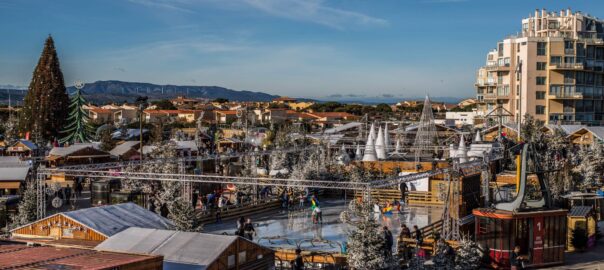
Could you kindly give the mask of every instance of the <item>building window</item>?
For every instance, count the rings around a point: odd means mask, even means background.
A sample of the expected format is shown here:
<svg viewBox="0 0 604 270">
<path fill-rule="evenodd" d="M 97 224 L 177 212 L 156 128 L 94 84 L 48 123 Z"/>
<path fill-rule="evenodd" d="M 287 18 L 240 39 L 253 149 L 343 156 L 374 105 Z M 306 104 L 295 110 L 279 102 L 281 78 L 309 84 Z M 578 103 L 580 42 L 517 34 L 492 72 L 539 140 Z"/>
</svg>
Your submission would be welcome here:
<svg viewBox="0 0 604 270">
<path fill-rule="evenodd" d="M 537 55 L 542 56 L 546 55 L 547 42 L 537 42 Z"/>
<path fill-rule="evenodd" d="M 538 115 L 542 115 L 545 114 L 545 106 L 541 105 L 536 105 L 536 106 L 535 110 L 536 109 L 535 113 Z"/>
<path fill-rule="evenodd" d="M 504 56 L 503 55 L 504 44 L 503 43 L 499 43 L 498 46 L 498 56 L 500 57 Z"/>
<path fill-rule="evenodd" d="M 546 79 L 546 77 L 541 76 L 537 76 L 536 79 L 536 85 L 545 85 Z"/>
<path fill-rule="evenodd" d="M 558 29 L 559 27 L 559 22 L 556 20 L 550 20 L 548 23 L 548 29 Z"/>
<path fill-rule="evenodd" d="M 537 100 L 541 100 L 545 99 L 545 91 L 536 91 L 536 98 Z"/>
<path fill-rule="evenodd" d="M 536 69 L 539 70 L 546 70 L 546 62 L 537 62 L 537 66 Z"/>
<path fill-rule="evenodd" d="M 560 64 L 562 60 L 563 59 L 559 56 L 551 56 L 550 59 L 550 63 L 553 64 Z"/>
</svg>

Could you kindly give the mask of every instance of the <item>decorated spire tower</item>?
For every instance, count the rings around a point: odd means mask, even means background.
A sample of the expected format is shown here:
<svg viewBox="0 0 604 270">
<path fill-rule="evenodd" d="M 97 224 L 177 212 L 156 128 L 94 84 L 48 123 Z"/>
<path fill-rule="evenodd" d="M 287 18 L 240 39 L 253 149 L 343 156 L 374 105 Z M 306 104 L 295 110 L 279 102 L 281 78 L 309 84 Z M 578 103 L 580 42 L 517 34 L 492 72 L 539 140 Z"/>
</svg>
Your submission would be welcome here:
<svg viewBox="0 0 604 270">
<path fill-rule="evenodd" d="M 70 111 L 66 122 L 68 123 L 62 133 L 67 135 L 60 140 L 61 143 L 82 143 L 90 141 L 90 135 L 92 132 L 92 128 L 89 123 L 90 120 L 88 114 L 84 111 L 83 106 L 87 103 L 83 95 L 82 89 L 84 85 L 82 82 L 76 82 L 75 85 L 76 91 L 73 95 L 69 107 Z"/>
</svg>

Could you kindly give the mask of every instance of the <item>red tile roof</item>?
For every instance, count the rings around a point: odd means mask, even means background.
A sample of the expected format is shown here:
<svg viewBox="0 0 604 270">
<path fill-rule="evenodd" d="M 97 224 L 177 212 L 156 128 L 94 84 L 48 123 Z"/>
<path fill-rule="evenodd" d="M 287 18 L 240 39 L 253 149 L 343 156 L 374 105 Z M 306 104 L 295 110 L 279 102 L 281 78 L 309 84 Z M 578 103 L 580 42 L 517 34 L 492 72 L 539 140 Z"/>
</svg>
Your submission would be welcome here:
<svg viewBox="0 0 604 270">
<path fill-rule="evenodd" d="M 281 97 L 273 99 L 273 101 L 296 101 L 296 99 L 285 96 L 284 96 L 282 97 Z"/>
<path fill-rule="evenodd" d="M 214 112 L 219 113 L 220 113 L 228 115 L 236 115 L 237 113 L 237 111 L 235 110 L 217 110 Z"/>
<path fill-rule="evenodd" d="M 310 114 L 313 115 L 320 117 L 353 117 L 355 116 L 351 114 L 346 112 L 316 112 Z"/>
</svg>

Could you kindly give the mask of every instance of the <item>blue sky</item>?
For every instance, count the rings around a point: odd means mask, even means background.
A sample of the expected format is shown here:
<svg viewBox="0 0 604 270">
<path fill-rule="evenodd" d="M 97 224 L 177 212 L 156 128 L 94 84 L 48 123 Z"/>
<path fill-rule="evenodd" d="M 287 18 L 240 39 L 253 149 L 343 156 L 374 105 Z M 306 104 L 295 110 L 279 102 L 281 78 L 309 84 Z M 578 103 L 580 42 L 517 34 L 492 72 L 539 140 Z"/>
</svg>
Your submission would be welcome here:
<svg viewBox="0 0 604 270">
<path fill-rule="evenodd" d="M 320 97 L 339 95 L 413 97 L 425 95 L 457 97 L 472 96 L 476 69 L 484 63 L 485 54 L 501 39 L 520 30 L 521 19 L 538 8 L 557 10 L 569 7 L 598 16 L 604 16 L 604 1 L 442 0 L 148 0 L 0 0 L 0 84 L 28 85 L 47 34 L 53 34 L 67 84 L 79 79 L 86 82 L 111 79 L 168 84 L 199 85 L 217 85 L 240 90 L 252 90 L 299 97 Z"/>
</svg>

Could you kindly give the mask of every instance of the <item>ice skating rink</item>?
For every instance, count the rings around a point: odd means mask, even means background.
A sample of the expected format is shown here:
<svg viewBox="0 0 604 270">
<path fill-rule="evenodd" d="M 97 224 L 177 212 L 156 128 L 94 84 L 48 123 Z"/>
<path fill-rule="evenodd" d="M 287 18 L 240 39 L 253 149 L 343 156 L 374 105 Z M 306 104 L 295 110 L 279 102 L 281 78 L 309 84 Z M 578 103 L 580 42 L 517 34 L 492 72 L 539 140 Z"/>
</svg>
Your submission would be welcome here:
<svg viewBox="0 0 604 270">
<path fill-rule="evenodd" d="M 346 241 L 347 232 L 352 228 L 340 221 L 340 213 L 348 209 L 348 201 L 332 199 L 320 200 L 321 209 L 323 213 L 323 224 L 314 224 L 311 217 L 311 211 L 308 203 L 303 209 L 289 210 L 281 210 L 254 215 L 246 218 L 252 218 L 257 234 L 253 241 L 266 246 L 278 248 L 294 248 L 299 244 L 304 250 L 331 251 L 340 251 L 342 243 Z M 420 228 L 441 219 L 443 209 L 436 207 L 403 206 L 401 213 L 395 212 L 390 215 L 380 215 L 378 218 L 383 226 L 388 226 L 395 237 L 399 234 L 401 224 L 406 224 L 412 231 L 413 225 L 418 225 Z M 236 228 L 236 220 L 232 219 L 219 223 L 205 224 L 204 232 L 209 233 L 234 235 Z"/>
</svg>

